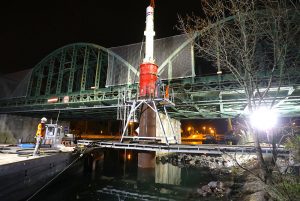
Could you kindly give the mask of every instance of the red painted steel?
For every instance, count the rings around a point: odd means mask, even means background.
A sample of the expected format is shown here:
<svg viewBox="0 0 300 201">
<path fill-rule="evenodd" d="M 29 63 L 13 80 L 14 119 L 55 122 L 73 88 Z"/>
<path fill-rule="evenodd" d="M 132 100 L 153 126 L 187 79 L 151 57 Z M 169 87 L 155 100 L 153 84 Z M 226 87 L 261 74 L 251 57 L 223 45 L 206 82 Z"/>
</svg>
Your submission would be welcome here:
<svg viewBox="0 0 300 201">
<path fill-rule="evenodd" d="M 156 64 L 152 63 L 142 63 L 140 66 L 140 73 L 139 92 L 139 96 L 142 97 L 154 97 L 155 95 L 156 90 L 156 85 L 157 77 L 158 67 Z"/>
</svg>

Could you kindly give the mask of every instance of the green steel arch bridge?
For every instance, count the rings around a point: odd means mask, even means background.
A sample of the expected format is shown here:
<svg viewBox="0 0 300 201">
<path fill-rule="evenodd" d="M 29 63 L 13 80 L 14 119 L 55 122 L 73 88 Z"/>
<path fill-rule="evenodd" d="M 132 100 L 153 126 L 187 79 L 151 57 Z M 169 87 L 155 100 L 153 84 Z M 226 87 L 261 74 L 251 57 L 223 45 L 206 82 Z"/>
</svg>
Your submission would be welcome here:
<svg viewBox="0 0 300 201">
<path fill-rule="evenodd" d="M 125 100 L 135 99 L 138 95 L 137 83 L 139 79 L 139 66 L 142 60 L 141 55 L 143 48 L 143 43 L 133 44 L 121 47 L 107 48 L 91 43 L 76 43 L 59 48 L 51 53 L 31 69 L 25 72 L 19 72 L 9 75 L 0 76 L 0 114 L 7 114 L 56 117 L 59 113 L 60 118 L 93 118 L 101 120 L 108 119 L 120 119 L 119 112 Z M 206 74 L 196 73 L 209 67 L 198 61 L 193 44 L 201 35 L 202 30 L 191 37 L 185 35 L 181 35 L 155 40 L 154 45 L 154 57 L 159 68 L 158 72 L 163 83 L 169 85 L 171 97 L 173 104 L 167 107 L 168 112 L 171 117 L 178 119 L 207 119 L 235 117 L 244 113 L 247 107 L 246 93 L 231 73 L 217 74 L 216 69 L 214 74 Z M 295 52 L 297 60 L 296 66 L 282 76 L 276 71 L 273 75 L 271 86 L 264 101 L 275 101 L 275 106 L 281 116 L 290 117 L 300 116 L 300 93 L 299 48 Z M 268 85 L 270 72 L 266 71 L 260 73 L 257 77 L 259 89 L 264 90 Z M 236 16 L 230 16 L 206 29 L 210 29 L 219 24 L 230 22 Z M 299 14 L 292 11 L 292 20 L 298 25 Z M 294 42 L 299 43 L 299 40 Z"/>
<path fill-rule="evenodd" d="M 14 86 L 13 92 L 5 96 L 0 99 L 0 113 L 7 114 L 38 116 L 44 115 L 56 117 L 59 112 L 61 118 L 85 118 L 108 119 L 116 119 L 120 102 L 124 97 L 124 93 L 129 98 L 134 99 L 137 95 L 138 67 L 131 64 L 112 50 L 94 44 L 86 43 L 75 43 L 63 47 L 56 50 L 47 56 L 32 69 L 28 73 L 22 80 L 18 80 L 18 84 Z M 243 90 L 231 74 L 211 75 L 195 75 L 195 68 L 199 68 L 193 52 L 189 55 L 191 61 L 191 76 L 185 76 L 177 78 L 172 77 L 172 72 L 181 66 L 173 65 L 177 56 L 190 44 L 192 39 L 188 38 L 182 42 L 162 60 L 158 71 L 162 72 L 164 68 L 169 70 L 163 82 L 169 84 L 175 105 L 167 108 L 169 113 L 173 118 L 182 119 L 205 119 L 234 117 L 243 113 L 247 105 L 244 92 Z M 296 70 L 293 72 L 287 72 L 284 76 L 280 89 L 280 93 L 276 97 L 277 104 L 276 105 L 282 116 L 287 116 L 292 117 L 300 115 L 300 71 Z M 107 86 L 108 73 L 110 61 L 119 62 L 129 75 L 133 75 L 134 81 L 118 84 Z M 269 93 L 269 99 L 274 97 L 278 89 L 275 84 L 279 78 L 275 74 L 274 84 Z M 268 75 L 261 74 L 260 79 L 260 87 L 263 88 L 267 86 Z M 20 90 L 22 95 L 17 95 L 16 90 Z"/>
</svg>

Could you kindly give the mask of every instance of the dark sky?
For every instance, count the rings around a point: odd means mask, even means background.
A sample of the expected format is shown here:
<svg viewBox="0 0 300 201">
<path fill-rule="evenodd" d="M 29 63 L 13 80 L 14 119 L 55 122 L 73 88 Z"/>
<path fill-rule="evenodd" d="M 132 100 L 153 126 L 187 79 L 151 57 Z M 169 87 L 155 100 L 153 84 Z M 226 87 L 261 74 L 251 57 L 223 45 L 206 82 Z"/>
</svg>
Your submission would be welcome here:
<svg viewBox="0 0 300 201">
<path fill-rule="evenodd" d="M 51 0 L 29 1 L 12 0 L 1 2 L 0 11 L 0 42 L 1 46 L 0 73 L 6 73 L 13 72 L 34 67 L 40 60 L 55 50 L 65 45 L 77 42 L 88 42 L 97 44 L 106 47 L 110 47 L 124 45 L 142 41 L 145 27 L 145 9 L 149 4 L 150 0 Z M 200 0 L 156 0 L 155 17 L 155 28 L 156 34 L 155 38 L 160 38 L 175 35 L 181 33 L 174 27 L 177 23 L 177 14 L 185 15 L 193 13 L 197 15 L 201 12 Z"/>
</svg>

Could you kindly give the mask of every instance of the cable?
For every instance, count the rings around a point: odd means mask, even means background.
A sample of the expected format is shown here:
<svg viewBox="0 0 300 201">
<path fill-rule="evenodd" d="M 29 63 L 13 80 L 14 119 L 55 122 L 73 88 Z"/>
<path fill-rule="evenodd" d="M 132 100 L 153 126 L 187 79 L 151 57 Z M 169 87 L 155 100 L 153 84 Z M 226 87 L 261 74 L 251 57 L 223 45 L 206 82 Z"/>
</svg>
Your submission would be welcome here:
<svg viewBox="0 0 300 201">
<path fill-rule="evenodd" d="M 73 161 L 59 173 L 53 178 L 44 185 L 31 196 L 27 199 L 26 200 L 26 201 L 30 201 L 33 198 L 41 191 L 46 187 L 59 176 L 63 173 L 69 168 L 76 162 L 84 155 L 84 153 L 87 149 L 90 144 L 88 145 L 87 145 L 84 151 Z"/>
<path fill-rule="evenodd" d="M 58 123 L 59 115 L 60 115 L 60 111 L 59 109 L 58 115 L 56 121 L 56 125 Z"/>
<path fill-rule="evenodd" d="M 142 53 L 143 46 L 145 37 L 143 37 L 140 48 L 139 55 L 139 61 L 141 61 Z M 136 81 L 137 73 L 139 73 L 140 68 L 138 66 L 136 73 L 134 75 L 133 81 L 133 85 L 134 85 Z M 136 88 L 136 91 L 135 100 L 139 99 L 138 98 L 138 88 Z"/>
<path fill-rule="evenodd" d="M 141 61 L 142 54 L 142 50 L 145 38 L 146 37 L 143 37 L 140 48 L 139 55 L 139 61 Z M 137 75 L 138 72 L 139 74 L 140 69 L 138 66 L 136 73 L 134 75 L 133 84 L 135 84 Z M 138 97 L 137 96 L 138 92 L 136 92 L 136 96 L 135 99 L 137 100 Z"/>
</svg>

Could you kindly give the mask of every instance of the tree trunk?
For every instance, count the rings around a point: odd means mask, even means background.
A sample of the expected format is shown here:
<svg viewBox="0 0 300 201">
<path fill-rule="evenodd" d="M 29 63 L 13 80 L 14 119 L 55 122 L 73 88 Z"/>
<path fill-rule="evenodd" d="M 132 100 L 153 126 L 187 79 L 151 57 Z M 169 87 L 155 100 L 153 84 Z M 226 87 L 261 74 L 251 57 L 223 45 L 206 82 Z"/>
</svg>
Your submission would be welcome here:
<svg viewBox="0 0 300 201">
<path fill-rule="evenodd" d="M 256 150 L 256 154 L 259 165 L 261 169 L 261 177 L 264 183 L 269 184 L 271 183 L 271 172 L 268 167 L 263 157 L 263 156 L 260 144 L 259 135 L 258 137 L 258 132 L 252 129 L 252 130 L 254 134 L 254 143 Z"/>
<path fill-rule="evenodd" d="M 275 166 L 276 166 L 277 156 L 277 150 L 276 141 L 275 141 L 276 139 L 274 135 L 275 135 L 275 132 L 271 131 L 270 132 L 272 139 L 272 166 L 273 170 Z"/>
</svg>

